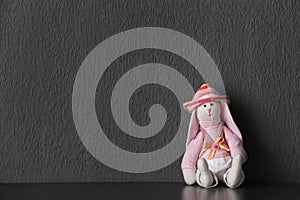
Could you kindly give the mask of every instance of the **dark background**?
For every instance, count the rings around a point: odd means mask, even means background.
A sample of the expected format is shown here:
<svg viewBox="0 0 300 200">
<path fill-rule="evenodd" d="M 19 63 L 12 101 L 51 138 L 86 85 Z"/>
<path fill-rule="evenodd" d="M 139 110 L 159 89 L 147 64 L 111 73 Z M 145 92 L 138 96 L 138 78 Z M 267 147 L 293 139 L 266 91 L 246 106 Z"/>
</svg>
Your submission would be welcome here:
<svg viewBox="0 0 300 200">
<path fill-rule="evenodd" d="M 82 144 L 78 136 L 73 122 L 71 105 L 73 85 L 77 71 L 85 58 L 94 47 L 105 39 L 117 33 L 133 28 L 151 26 L 168 28 L 184 33 L 199 42 L 208 52 L 219 68 L 228 94 L 232 99 L 230 107 L 234 118 L 243 134 L 245 146 L 250 158 L 244 167 L 247 178 L 246 184 L 263 183 L 300 183 L 300 113 L 299 93 L 300 87 L 300 55 L 298 49 L 300 45 L 300 1 L 194 1 L 148 1 L 144 0 L 118 1 L 109 0 L 105 1 L 26 1 L 0 1 L 0 81 L 1 85 L 0 106 L 0 183 L 23 182 L 90 182 L 113 181 L 183 181 L 180 166 L 181 159 L 167 167 L 151 173 L 139 174 L 124 173 L 106 167 L 91 156 Z M 145 52 L 144 58 L 168 63 L 172 62 L 171 56 L 154 51 Z"/>
</svg>

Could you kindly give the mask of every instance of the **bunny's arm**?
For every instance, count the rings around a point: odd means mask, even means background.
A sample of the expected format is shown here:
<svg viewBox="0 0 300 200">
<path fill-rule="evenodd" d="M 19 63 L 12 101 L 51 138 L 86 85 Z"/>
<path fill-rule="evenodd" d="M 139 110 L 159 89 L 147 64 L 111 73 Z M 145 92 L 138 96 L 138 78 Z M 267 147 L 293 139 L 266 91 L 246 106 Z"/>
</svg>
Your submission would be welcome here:
<svg viewBox="0 0 300 200">
<path fill-rule="evenodd" d="M 225 139 L 230 149 L 231 156 L 234 157 L 237 155 L 241 155 L 242 159 L 242 163 L 246 162 L 247 158 L 248 158 L 243 146 L 243 141 L 236 136 L 232 131 L 225 126 L 223 127 Z"/>
<path fill-rule="evenodd" d="M 200 152 L 202 148 L 204 138 L 204 134 L 201 132 L 199 132 L 195 138 L 188 144 L 185 154 L 184 154 L 181 166 L 182 169 L 193 169 L 195 172 L 196 170 L 196 165 L 199 155 Z"/>
</svg>

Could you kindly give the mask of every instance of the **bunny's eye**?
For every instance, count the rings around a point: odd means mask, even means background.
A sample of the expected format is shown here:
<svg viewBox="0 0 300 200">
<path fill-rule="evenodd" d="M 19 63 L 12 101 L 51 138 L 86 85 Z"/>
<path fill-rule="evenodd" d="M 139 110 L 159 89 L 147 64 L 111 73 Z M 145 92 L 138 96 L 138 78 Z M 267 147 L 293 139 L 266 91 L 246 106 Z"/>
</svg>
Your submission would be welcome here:
<svg viewBox="0 0 300 200">
<path fill-rule="evenodd" d="M 212 103 L 209 105 L 214 106 L 214 104 Z"/>
<path fill-rule="evenodd" d="M 206 104 L 204 104 L 204 107 L 206 107 Z"/>
</svg>

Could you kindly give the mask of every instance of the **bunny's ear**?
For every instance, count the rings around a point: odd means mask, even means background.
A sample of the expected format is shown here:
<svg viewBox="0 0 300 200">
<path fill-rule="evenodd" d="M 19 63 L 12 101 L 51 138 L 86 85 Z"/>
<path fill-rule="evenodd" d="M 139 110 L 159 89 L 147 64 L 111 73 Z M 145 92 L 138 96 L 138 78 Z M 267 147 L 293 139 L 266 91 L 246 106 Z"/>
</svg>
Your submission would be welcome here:
<svg viewBox="0 0 300 200">
<path fill-rule="evenodd" d="M 199 131 L 199 122 L 197 116 L 197 109 L 195 108 L 192 112 L 192 113 L 189 126 L 188 130 L 188 134 L 186 143 L 186 147 L 188 146 L 190 142 L 194 139 Z"/>
<path fill-rule="evenodd" d="M 243 141 L 242 136 L 240 131 L 236 125 L 233 119 L 229 109 L 228 104 L 224 102 L 220 102 L 221 108 L 221 114 L 224 121 L 229 129 L 242 141 Z"/>
</svg>

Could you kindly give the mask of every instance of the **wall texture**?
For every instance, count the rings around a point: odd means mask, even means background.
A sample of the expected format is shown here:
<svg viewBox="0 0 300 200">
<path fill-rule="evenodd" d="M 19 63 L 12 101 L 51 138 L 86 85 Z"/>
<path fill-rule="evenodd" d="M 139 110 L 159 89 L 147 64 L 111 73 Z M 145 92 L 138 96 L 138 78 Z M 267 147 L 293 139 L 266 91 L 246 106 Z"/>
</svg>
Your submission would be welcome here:
<svg viewBox="0 0 300 200">
<path fill-rule="evenodd" d="M 72 90 L 76 74 L 83 60 L 94 47 L 105 39 L 115 34 L 132 28 L 153 26 L 168 28 L 184 33 L 197 41 L 205 48 L 219 68 L 228 94 L 232 99 L 230 107 L 236 121 L 244 136 L 245 146 L 250 158 L 245 165 L 248 184 L 257 183 L 300 183 L 300 105 L 299 101 L 300 83 L 300 24 L 299 1 L 187 1 L 106 0 L 96 1 L 44 1 L 26 0 L 24 1 L 1 1 L 0 6 L 0 131 L 0 182 L 90 182 L 113 181 L 182 181 L 180 166 L 181 159 L 162 169 L 151 173 L 135 174 L 120 172 L 105 166 L 92 157 L 82 144 L 76 132 L 72 116 Z M 185 61 L 165 52 L 153 49 L 146 49 L 127 54 L 116 61 L 115 65 L 124 66 L 150 62 L 158 62 L 170 65 L 188 65 Z M 114 143 L 129 151 L 143 152 L 159 148 L 169 142 L 173 136 L 161 134 L 147 142 L 129 137 L 125 135 L 116 137 L 112 131 L 108 136 Z M 141 96 L 158 92 L 157 98 L 147 104 L 160 103 L 166 106 L 172 101 L 172 96 L 163 96 L 169 92 L 165 88 L 148 86 L 138 90 L 132 100 Z M 118 75 L 118 71 L 109 71 L 105 81 L 108 88 L 111 81 Z M 98 86 L 96 98 L 100 103 L 103 96 Z M 204 81 L 199 77 L 194 79 L 195 83 L 199 82 L 199 87 Z M 100 104 L 96 105 L 98 115 L 103 111 Z M 135 113 L 135 119 L 138 123 L 141 116 Z M 172 123 L 168 123 L 167 128 L 171 128 Z"/>
</svg>

